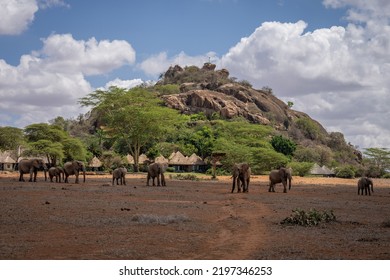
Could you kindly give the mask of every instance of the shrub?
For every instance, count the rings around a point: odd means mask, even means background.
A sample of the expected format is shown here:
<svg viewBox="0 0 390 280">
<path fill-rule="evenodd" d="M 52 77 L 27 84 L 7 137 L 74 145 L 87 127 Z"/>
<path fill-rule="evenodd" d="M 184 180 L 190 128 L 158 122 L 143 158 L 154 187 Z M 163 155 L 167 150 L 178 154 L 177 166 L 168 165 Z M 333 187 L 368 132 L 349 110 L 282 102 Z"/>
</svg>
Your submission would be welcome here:
<svg viewBox="0 0 390 280">
<path fill-rule="evenodd" d="M 315 226 L 319 224 L 321 222 L 328 222 L 335 221 L 336 219 L 335 215 L 333 214 L 333 210 L 328 211 L 330 212 L 324 211 L 318 211 L 315 209 L 311 209 L 307 212 L 298 208 L 294 210 L 293 209 L 293 214 L 286 218 L 280 223 L 283 224 L 291 225 L 310 226 Z"/>
<path fill-rule="evenodd" d="M 273 136 L 271 140 L 271 144 L 272 146 L 275 150 L 276 151 L 283 154 L 287 156 L 292 156 L 296 149 L 296 144 L 292 141 L 291 140 L 280 135 L 276 136 Z"/>
<path fill-rule="evenodd" d="M 343 166 L 337 169 L 336 173 L 336 177 L 343 178 L 354 178 L 355 176 L 355 171 L 353 167 L 348 165 L 344 166 Z"/>
<path fill-rule="evenodd" d="M 180 174 L 173 176 L 173 179 L 183 180 L 198 181 L 199 181 L 199 178 L 194 174 Z"/>
<path fill-rule="evenodd" d="M 168 167 L 166 170 L 166 172 L 175 172 L 175 168 L 173 167 Z"/>
<path fill-rule="evenodd" d="M 181 223 L 190 221 L 190 220 L 187 216 L 183 215 L 175 215 L 161 216 L 149 214 L 137 214 L 139 215 L 134 215 L 131 220 L 135 222 L 137 222 L 141 224 L 157 224 L 164 225 L 176 223 Z"/>
<path fill-rule="evenodd" d="M 295 175 L 304 176 L 308 174 L 310 170 L 313 166 L 313 163 L 309 162 L 292 162 L 287 165 L 290 167 L 291 167 Z"/>
</svg>

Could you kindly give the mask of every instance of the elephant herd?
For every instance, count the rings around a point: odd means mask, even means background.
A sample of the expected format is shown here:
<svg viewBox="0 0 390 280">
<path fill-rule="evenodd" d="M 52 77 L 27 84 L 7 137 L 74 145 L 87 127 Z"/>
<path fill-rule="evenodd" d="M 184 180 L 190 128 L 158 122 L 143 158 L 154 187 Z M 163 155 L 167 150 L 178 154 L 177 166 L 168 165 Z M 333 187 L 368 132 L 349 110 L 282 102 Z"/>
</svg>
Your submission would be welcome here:
<svg viewBox="0 0 390 280">
<path fill-rule="evenodd" d="M 79 183 L 79 176 L 82 171 L 83 177 L 83 182 L 85 182 L 85 167 L 82 161 L 77 161 L 77 160 L 66 162 L 63 167 L 52 167 L 48 170 L 42 159 L 23 159 L 18 163 L 19 181 L 24 181 L 23 174 L 30 174 L 29 182 L 36 182 L 37 172 L 43 169 L 46 182 L 48 171 L 50 180 L 52 183 L 55 176 L 56 182 L 61 182 L 62 179 L 67 184 L 69 175 L 76 175 L 75 183 Z M 249 164 L 245 163 L 234 164 L 232 171 L 232 180 L 233 178 L 231 193 L 233 193 L 237 185 L 237 192 L 248 192 L 249 190 L 251 171 Z M 287 183 L 289 191 L 291 188 L 292 172 L 291 168 L 283 168 L 272 170 L 269 175 L 269 192 L 275 192 L 275 185 L 282 182 L 283 188 L 283 192 L 287 193 Z M 167 167 L 166 165 L 159 163 L 152 163 L 148 166 L 146 186 L 149 186 L 150 178 L 154 187 L 155 185 L 155 179 L 157 179 L 157 186 L 166 186 L 166 183 L 164 173 Z M 363 177 L 358 180 L 358 195 L 363 195 L 363 190 L 366 195 L 370 195 L 373 191 L 373 180 L 367 177 Z M 116 185 L 126 185 L 125 177 L 127 172 L 126 167 L 119 167 L 112 171 L 112 184 L 113 186 L 116 179 Z"/>
<path fill-rule="evenodd" d="M 33 158 L 35 159 L 23 159 L 19 162 L 18 166 L 19 176 L 19 181 L 24 181 L 23 174 L 30 174 L 30 178 L 29 181 L 32 182 L 32 181 L 36 182 L 37 172 L 43 169 L 46 182 L 47 178 L 47 172 L 49 173 L 49 177 L 52 183 L 55 176 L 56 182 L 61 182 L 61 177 L 64 182 L 68 184 L 68 177 L 71 175 L 75 175 L 76 178 L 75 183 L 79 183 L 79 176 L 80 172 L 83 172 L 83 179 L 85 183 L 85 167 L 83 162 L 74 160 L 75 161 L 66 162 L 63 167 L 51 167 L 48 171 L 46 165 L 42 159 Z"/>
<path fill-rule="evenodd" d="M 47 173 L 49 173 L 49 177 L 51 182 L 53 182 L 53 178 L 55 177 L 56 182 L 61 182 L 61 180 L 68 184 L 68 178 L 71 174 L 76 176 L 75 183 L 79 183 L 79 176 L 82 171 L 83 177 L 83 182 L 85 182 L 85 166 L 83 162 L 75 160 L 73 161 L 67 162 L 61 167 L 52 167 L 47 169 L 46 165 L 42 159 L 35 158 L 33 159 L 23 159 L 19 162 L 18 166 L 19 176 L 19 181 L 25 181 L 23 177 L 24 174 L 30 174 L 29 182 L 36 182 L 37 173 L 40 169 L 44 171 L 45 181 L 47 180 Z M 164 174 L 166 167 L 164 164 L 157 163 L 153 163 L 148 166 L 147 183 L 147 187 L 151 178 L 154 187 L 155 185 L 155 180 L 157 177 L 157 186 L 166 186 Z M 116 185 L 126 185 L 125 177 L 128 170 L 124 167 L 120 167 L 113 170 L 112 175 L 112 184 L 113 186 L 116 179 Z"/>
<path fill-rule="evenodd" d="M 233 193 L 237 184 L 237 192 L 241 192 L 241 186 L 243 192 L 248 192 L 251 172 L 251 169 L 247 163 L 240 163 L 234 165 L 232 171 L 232 178 L 233 180 L 231 193 Z M 287 182 L 289 190 L 291 189 L 292 172 L 291 168 L 280 167 L 282 168 L 276 170 L 272 170 L 269 175 L 269 192 L 275 192 L 275 185 L 281 182 L 284 188 L 283 192 L 286 193 L 287 191 Z M 363 190 L 365 193 L 365 195 L 371 195 L 371 192 L 374 192 L 373 187 L 373 182 L 371 178 L 363 177 L 359 179 L 357 184 L 358 188 L 358 195 L 363 195 Z"/>
</svg>

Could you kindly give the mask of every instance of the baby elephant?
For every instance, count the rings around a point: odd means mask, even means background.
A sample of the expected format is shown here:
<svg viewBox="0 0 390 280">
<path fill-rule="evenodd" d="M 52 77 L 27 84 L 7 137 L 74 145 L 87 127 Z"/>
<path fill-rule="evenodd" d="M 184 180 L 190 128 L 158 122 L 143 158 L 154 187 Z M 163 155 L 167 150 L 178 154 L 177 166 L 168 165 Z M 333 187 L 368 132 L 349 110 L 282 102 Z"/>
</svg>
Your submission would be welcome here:
<svg viewBox="0 0 390 280">
<path fill-rule="evenodd" d="M 114 187 L 114 182 L 116 178 L 116 182 L 118 186 L 119 184 L 118 180 L 119 181 L 120 179 L 120 184 L 122 185 L 126 185 L 125 178 L 126 172 L 127 174 L 127 169 L 124 167 L 120 167 L 113 170 L 112 175 L 112 184 Z"/>
<path fill-rule="evenodd" d="M 373 183 L 372 179 L 371 179 L 367 177 L 363 177 L 359 179 L 358 184 L 358 195 L 360 195 L 360 191 L 362 196 L 363 194 L 363 190 L 365 191 L 365 195 L 367 195 L 367 191 L 369 195 L 371 195 L 370 188 L 371 185 L 371 191 L 374 192 L 373 187 Z"/>
<path fill-rule="evenodd" d="M 62 173 L 62 178 L 64 182 L 64 175 L 65 177 L 64 169 L 61 167 L 52 167 L 48 170 L 50 181 L 53 182 L 53 177 L 56 177 L 56 182 L 62 183 L 61 182 L 61 175 Z"/>
</svg>

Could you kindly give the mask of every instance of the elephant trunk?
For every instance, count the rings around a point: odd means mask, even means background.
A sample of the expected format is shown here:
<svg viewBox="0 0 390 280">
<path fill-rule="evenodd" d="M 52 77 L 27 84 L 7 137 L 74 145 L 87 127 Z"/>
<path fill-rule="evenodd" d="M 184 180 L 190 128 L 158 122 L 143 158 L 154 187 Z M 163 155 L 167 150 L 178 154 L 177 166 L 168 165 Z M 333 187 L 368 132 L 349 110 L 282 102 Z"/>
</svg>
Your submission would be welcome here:
<svg viewBox="0 0 390 280">
<path fill-rule="evenodd" d="M 290 177 L 288 178 L 289 186 L 289 191 L 291 188 L 291 182 L 292 178 Z"/>
</svg>

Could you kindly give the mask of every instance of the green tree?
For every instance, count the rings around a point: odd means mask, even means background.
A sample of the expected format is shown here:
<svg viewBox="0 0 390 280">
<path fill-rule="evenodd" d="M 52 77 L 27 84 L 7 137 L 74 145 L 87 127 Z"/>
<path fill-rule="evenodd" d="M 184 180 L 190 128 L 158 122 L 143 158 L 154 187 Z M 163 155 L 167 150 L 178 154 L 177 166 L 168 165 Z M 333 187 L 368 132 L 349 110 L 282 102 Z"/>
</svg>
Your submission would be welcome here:
<svg viewBox="0 0 390 280">
<path fill-rule="evenodd" d="M 385 148 L 368 148 L 363 152 L 366 158 L 365 157 L 365 162 L 367 166 L 367 171 L 371 171 L 369 172 L 376 177 L 382 176 L 387 172 L 385 171 L 390 169 L 390 153 L 389 149 Z M 371 174 L 366 174 L 369 175 Z"/>
<path fill-rule="evenodd" d="M 84 161 L 86 160 L 86 150 L 81 140 L 72 137 L 59 126 L 54 124 L 52 125 L 44 123 L 37 124 L 33 124 L 28 126 L 24 129 L 25 135 L 29 148 L 26 152 L 27 154 L 36 156 L 41 155 L 45 155 L 50 165 L 55 165 L 63 160 L 63 159 L 68 160 L 76 159 Z"/>
<path fill-rule="evenodd" d="M 19 146 L 23 144 L 24 142 L 23 130 L 13 127 L 0 127 L 0 150 L 16 150 Z"/>
<path fill-rule="evenodd" d="M 276 136 L 273 136 L 271 140 L 271 144 L 274 149 L 278 152 L 290 157 L 292 157 L 296 149 L 296 144 L 292 141 L 291 140 L 280 135 Z"/>
<path fill-rule="evenodd" d="M 53 142 L 49 140 L 42 139 L 35 142 L 33 142 L 29 143 L 29 149 L 26 151 L 27 155 L 37 156 L 44 155 L 46 156 L 48 163 L 52 165 L 56 165 L 56 163 L 62 160 L 64 156 L 63 147 L 62 143 L 57 142 Z"/>
<path fill-rule="evenodd" d="M 151 146 L 156 142 L 163 140 L 174 128 L 175 124 L 180 122 L 180 118 L 177 111 L 162 106 L 161 101 L 156 95 L 145 89 L 140 87 L 128 90 L 112 87 L 106 91 L 98 90 L 81 99 L 80 102 L 83 106 L 93 106 L 102 117 L 102 121 L 105 125 L 101 127 L 105 133 L 109 135 L 118 142 L 117 149 L 123 154 L 129 153 L 134 159 L 134 170 L 138 172 L 139 164 L 138 160 L 142 148 L 148 145 Z"/>
</svg>

